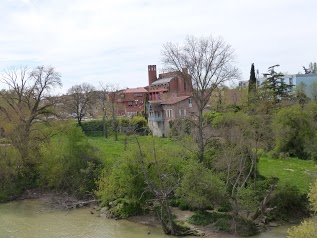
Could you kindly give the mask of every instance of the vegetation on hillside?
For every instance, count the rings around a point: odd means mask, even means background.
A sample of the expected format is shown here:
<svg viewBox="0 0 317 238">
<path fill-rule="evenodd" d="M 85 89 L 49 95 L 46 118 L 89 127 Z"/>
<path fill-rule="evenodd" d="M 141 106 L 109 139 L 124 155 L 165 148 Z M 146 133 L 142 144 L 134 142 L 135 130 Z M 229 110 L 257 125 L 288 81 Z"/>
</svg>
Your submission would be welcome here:
<svg viewBox="0 0 317 238">
<path fill-rule="evenodd" d="M 256 90 L 252 87 L 252 97 L 240 97 L 245 100 L 223 105 L 215 111 L 204 111 L 201 116 L 198 128 L 195 120 L 190 119 L 184 120 L 180 119 L 170 124 L 171 134 L 170 138 L 154 138 L 149 132 L 146 119 L 140 115 L 129 118 L 109 117 L 103 116 L 103 120 L 80 121 L 79 123 L 61 118 L 57 99 L 42 95 L 38 90 L 40 86 L 39 81 L 32 81 L 41 72 L 52 73 L 51 87 L 59 85 L 59 74 L 52 69 L 35 68 L 28 79 L 36 85 L 21 92 L 20 87 L 1 91 L 0 98 L 0 134 L 0 201 L 12 200 L 25 190 L 35 188 L 63 191 L 81 198 L 93 197 L 97 196 L 102 206 L 107 207 L 108 215 L 118 218 L 125 218 L 136 214 L 151 213 L 159 216 L 165 234 L 180 235 L 193 234 L 190 230 L 175 221 L 171 206 L 192 210 L 196 213 L 187 222 L 200 225 L 213 224 L 218 230 L 241 235 L 251 235 L 257 232 L 256 225 L 263 225 L 278 220 L 288 221 L 292 217 L 308 216 L 310 209 L 314 210 L 315 196 L 314 186 L 306 199 L 310 184 L 316 179 L 317 104 L 302 96 L 303 91 L 286 96 L 276 84 Z M 313 224 L 309 221 L 302 225 L 309 227 Z M 290 234 L 297 234 L 295 227 Z M 312 208 L 308 206 L 308 201 L 312 204 Z M 204 135 L 199 135 L 202 129 Z M 278 78 L 276 74 L 272 80 Z"/>
</svg>

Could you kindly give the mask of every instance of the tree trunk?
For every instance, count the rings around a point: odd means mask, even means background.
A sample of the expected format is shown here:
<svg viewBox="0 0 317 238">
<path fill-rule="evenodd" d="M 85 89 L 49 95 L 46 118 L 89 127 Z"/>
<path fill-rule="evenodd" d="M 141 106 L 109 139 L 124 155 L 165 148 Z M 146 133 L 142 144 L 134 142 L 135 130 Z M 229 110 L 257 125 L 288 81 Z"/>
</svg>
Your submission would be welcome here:
<svg viewBox="0 0 317 238">
<path fill-rule="evenodd" d="M 198 149 L 198 157 L 200 162 L 202 162 L 204 158 L 204 146 L 203 129 L 203 119 L 202 110 L 199 110 L 198 115 L 198 133 L 197 137 Z"/>
</svg>

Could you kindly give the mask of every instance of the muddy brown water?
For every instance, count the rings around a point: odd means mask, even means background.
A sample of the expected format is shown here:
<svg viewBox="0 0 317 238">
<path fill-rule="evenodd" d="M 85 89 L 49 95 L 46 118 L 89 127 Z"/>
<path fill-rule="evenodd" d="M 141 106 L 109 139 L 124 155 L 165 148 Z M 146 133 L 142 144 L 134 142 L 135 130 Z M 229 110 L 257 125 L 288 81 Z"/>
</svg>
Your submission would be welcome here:
<svg viewBox="0 0 317 238">
<path fill-rule="evenodd" d="M 160 228 L 147 226 L 123 220 L 116 220 L 97 217 L 97 215 L 90 213 L 91 209 L 75 209 L 71 211 L 61 211 L 51 210 L 48 205 L 39 200 L 23 200 L 4 204 L 0 204 L 0 238 L 146 238 L 163 238 L 172 237 L 164 235 Z M 287 236 L 287 226 L 283 226 L 271 229 L 266 232 L 254 237 L 261 238 L 269 238 L 273 237 L 280 238 Z M 217 235 L 216 238 L 227 238 L 233 236 Z"/>
</svg>

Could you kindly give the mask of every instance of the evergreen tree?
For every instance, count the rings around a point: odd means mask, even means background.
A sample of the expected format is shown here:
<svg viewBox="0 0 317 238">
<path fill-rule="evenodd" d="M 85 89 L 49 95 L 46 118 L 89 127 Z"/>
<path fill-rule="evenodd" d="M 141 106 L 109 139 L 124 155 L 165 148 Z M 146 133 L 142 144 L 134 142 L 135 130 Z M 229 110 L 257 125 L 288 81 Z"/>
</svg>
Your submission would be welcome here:
<svg viewBox="0 0 317 238">
<path fill-rule="evenodd" d="M 263 88 L 271 93 L 273 102 L 276 103 L 278 103 L 281 99 L 286 98 L 289 96 L 289 93 L 291 89 L 294 85 L 289 85 L 285 83 L 284 82 L 283 78 L 284 74 L 275 72 L 274 69 L 275 66 L 269 68 L 270 72 L 270 77 L 268 77 L 266 81 L 263 84 Z"/>
<path fill-rule="evenodd" d="M 257 82 L 255 74 L 254 63 L 252 63 L 251 67 L 249 83 L 248 92 L 248 99 L 250 104 L 250 100 L 254 99 L 256 91 L 256 82 Z"/>
</svg>

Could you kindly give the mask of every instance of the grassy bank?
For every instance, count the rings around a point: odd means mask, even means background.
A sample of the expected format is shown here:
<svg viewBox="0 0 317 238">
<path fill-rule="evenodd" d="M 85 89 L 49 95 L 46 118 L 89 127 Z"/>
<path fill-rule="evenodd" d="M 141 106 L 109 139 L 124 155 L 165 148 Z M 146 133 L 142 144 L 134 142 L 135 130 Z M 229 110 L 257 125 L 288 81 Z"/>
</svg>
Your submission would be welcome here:
<svg viewBox="0 0 317 238">
<path fill-rule="evenodd" d="M 100 137 L 88 137 L 90 143 L 96 147 L 104 160 L 109 160 L 120 157 L 124 152 L 137 148 L 137 142 L 135 137 L 131 136 L 119 135 L 118 141 L 115 141 L 113 137 L 108 138 Z M 154 137 L 154 143 L 156 148 L 167 151 L 171 152 L 172 151 L 182 153 L 189 153 L 181 144 L 174 141 L 169 138 L 164 138 Z M 153 140 L 151 136 L 137 136 L 140 143 L 141 147 L 149 146 L 153 146 Z"/>
<path fill-rule="evenodd" d="M 280 183 L 284 183 L 288 182 L 296 186 L 302 193 L 306 193 L 309 191 L 309 187 L 317 178 L 317 165 L 314 161 L 308 160 L 301 160 L 296 158 L 278 159 L 273 159 L 265 157 L 259 160 L 258 168 L 260 174 L 266 177 L 277 177 L 280 179 Z"/>
<path fill-rule="evenodd" d="M 280 179 L 280 183 L 284 183 L 288 182 L 296 186 L 301 192 L 306 193 L 308 192 L 310 184 L 314 182 L 317 178 L 317 165 L 314 161 L 308 160 L 301 160 L 296 158 L 278 159 L 274 159 L 266 157 L 262 157 L 259 162 L 258 166 L 260 174 L 266 177 L 277 177 Z M 125 152 L 137 147 L 135 136 L 130 136 L 120 135 L 117 142 L 113 137 L 108 138 L 98 137 L 88 137 L 90 142 L 98 149 L 101 156 L 105 161 L 114 159 L 120 157 Z M 167 151 L 178 151 L 185 154 L 189 152 L 179 143 L 168 138 L 162 138 L 154 137 L 155 146 L 160 149 Z M 152 146 L 152 136 L 138 136 L 141 146 Z"/>
</svg>

